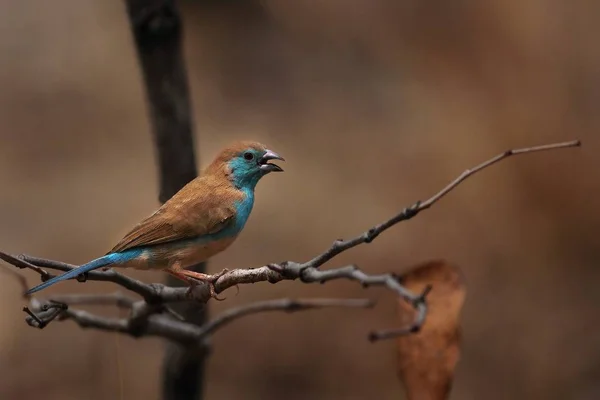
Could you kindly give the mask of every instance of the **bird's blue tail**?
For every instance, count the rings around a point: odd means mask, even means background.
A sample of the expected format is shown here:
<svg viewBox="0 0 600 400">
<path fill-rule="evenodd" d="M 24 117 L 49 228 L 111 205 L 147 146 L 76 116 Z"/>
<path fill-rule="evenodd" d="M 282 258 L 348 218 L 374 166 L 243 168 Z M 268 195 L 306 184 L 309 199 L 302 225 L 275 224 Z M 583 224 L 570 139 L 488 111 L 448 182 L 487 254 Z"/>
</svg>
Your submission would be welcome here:
<svg viewBox="0 0 600 400">
<path fill-rule="evenodd" d="M 112 264 L 116 261 L 115 258 L 115 254 L 110 254 L 105 256 L 98 258 L 78 267 L 71 270 L 61 275 L 57 276 L 34 287 L 30 289 L 26 292 L 27 295 L 37 292 L 46 288 L 58 282 L 70 279 L 87 272 Z"/>
</svg>

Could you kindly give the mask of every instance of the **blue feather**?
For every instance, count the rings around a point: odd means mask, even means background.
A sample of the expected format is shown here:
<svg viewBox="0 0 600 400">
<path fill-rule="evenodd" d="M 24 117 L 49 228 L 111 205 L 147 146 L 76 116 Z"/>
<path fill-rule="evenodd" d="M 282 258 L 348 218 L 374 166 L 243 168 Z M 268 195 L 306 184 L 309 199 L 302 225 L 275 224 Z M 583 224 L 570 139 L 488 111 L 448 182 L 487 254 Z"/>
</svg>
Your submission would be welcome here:
<svg viewBox="0 0 600 400">
<path fill-rule="evenodd" d="M 241 190 L 248 190 L 253 191 L 259 181 L 263 175 L 258 164 L 255 162 L 250 162 L 241 157 L 234 157 L 228 164 L 230 170 L 232 175 L 232 182 L 234 186 Z M 253 153 L 255 158 L 260 157 L 260 152 L 255 149 L 249 149 L 245 152 Z"/>
<path fill-rule="evenodd" d="M 57 276 L 34 287 L 28 290 L 26 293 L 28 295 L 44 289 L 58 282 L 74 278 L 84 273 L 110 265 L 123 263 L 131 260 L 137 257 L 142 253 L 143 249 L 132 249 L 121 253 L 112 253 L 102 257 L 98 258 L 71 270 L 61 275 Z"/>
<path fill-rule="evenodd" d="M 240 233 L 244 227 L 250 215 L 253 208 L 254 200 L 254 189 L 245 188 L 241 190 L 244 194 L 244 199 L 235 203 L 236 211 L 235 223 L 233 227 L 234 233 L 236 235 Z"/>
</svg>

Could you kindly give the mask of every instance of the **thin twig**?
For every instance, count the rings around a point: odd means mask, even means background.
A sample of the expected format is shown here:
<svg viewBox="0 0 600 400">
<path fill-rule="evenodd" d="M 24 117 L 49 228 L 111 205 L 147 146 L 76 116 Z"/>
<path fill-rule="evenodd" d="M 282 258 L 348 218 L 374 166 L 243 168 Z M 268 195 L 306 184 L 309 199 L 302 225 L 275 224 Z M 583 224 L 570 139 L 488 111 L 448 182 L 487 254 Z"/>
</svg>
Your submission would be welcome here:
<svg viewBox="0 0 600 400">
<path fill-rule="evenodd" d="M 281 299 L 277 300 L 270 300 L 257 302 L 227 310 L 201 327 L 201 336 L 206 336 L 211 334 L 216 330 L 221 328 L 236 319 L 252 314 L 271 311 L 278 311 L 293 312 L 317 308 L 334 307 L 349 307 L 366 308 L 371 307 L 375 304 L 372 300 L 364 299 L 300 299 L 296 300 L 292 299 Z"/>
<path fill-rule="evenodd" d="M 22 259 L 15 257 L 3 252 L 0 252 L 0 258 L 6 262 L 18 268 L 23 269 L 30 269 L 40 274 L 43 282 L 54 276 L 40 267 L 32 264 Z"/>
<path fill-rule="evenodd" d="M 50 297 L 50 301 L 57 302 L 69 305 L 115 305 L 120 308 L 131 309 L 136 301 L 120 292 L 116 292 L 108 294 L 82 294 L 60 295 L 55 295 Z"/>
<path fill-rule="evenodd" d="M 508 150 L 470 169 L 466 170 L 436 194 L 424 201 L 419 201 L 410 207 L 406 208 L 400 213 L 386 221 L 373 227 L 355 238 L 348 240 L 336 240 L 330 248 L 326 251 L 307 262 L 301 265 L 306 268 L 310 267 L 317 268 L 325 263 L 337 255 L 362 243 L 369 243 L 375 239 L 379 234 L 400 222 L 413 218 L 420 212 L 429 208 L 458 186 L 462 182 L 471 176 L 496 163 L 511 156 L 536 152 L 581 146 L 581 141 L 577 140 L 572 141 Z"/>
</svg>

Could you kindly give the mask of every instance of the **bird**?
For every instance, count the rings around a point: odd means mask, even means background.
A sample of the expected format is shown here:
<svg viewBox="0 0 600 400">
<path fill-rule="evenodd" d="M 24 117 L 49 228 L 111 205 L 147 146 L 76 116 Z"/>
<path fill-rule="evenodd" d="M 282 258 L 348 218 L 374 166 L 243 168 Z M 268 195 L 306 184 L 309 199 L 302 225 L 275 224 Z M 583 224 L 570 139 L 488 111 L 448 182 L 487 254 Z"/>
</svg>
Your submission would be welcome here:
<svg viewBox="0 0 600 400">
<path fill-rule="evenodd" d="M 285 159 L 259 142 L 251 141 L 237 141 L 219 152 L 212 162 L 194 179 L 187 184 L 154 212 L 136 225 L 106 254 L 29 289 L 27 295 L 37 292 L 57 283 L 100 268 L 106 270 L 110 268 L 129 268 L 141 270 L 162 270 L 190 285 L 190 289 L 197 284 L 197 280 L 210 283 L 211 297 L 216 297 L 213 281 L 221 274 L 211 275 L 185 269 L 204 261 L 228 248 L 236 239 L 245 226 L 253 208 L 255 197 L 255 188 L 260 179 L 272 172 L 284 172 L 281 167 L 269 161 Z"/>
</svg>

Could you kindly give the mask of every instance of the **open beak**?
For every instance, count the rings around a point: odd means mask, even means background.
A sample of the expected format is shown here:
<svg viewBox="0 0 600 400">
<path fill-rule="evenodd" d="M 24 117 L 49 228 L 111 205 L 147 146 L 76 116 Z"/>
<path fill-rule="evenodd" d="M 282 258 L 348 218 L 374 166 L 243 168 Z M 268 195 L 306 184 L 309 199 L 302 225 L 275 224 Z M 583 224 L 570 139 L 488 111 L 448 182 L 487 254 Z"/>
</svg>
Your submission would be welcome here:
<svg viewBox="0 0 600 400">
<path fill-rule="evenodd" d="M 283 169 L 277 165 L 269 163 L 270 160 L 278 160 L 285 161 L 283 157 L 274 152 L 270 150 L 266 150 L 264 154 L 259 160 L 260 170 L 266 173 L 271 172 L 283 172 Z"/>
</svg>

